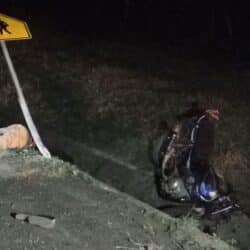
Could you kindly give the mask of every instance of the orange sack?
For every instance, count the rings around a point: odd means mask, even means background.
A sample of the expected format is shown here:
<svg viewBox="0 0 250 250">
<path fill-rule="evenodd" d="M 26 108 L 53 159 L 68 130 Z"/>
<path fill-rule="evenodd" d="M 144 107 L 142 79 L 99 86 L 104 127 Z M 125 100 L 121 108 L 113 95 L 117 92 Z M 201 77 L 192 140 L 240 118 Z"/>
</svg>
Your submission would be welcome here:
<svg viewBox="0 0 250 250">
<path fill-rule="evenodd" d="M 28 130 L 26 127 L 20 124 L 14 124 L 7 127 L 1 128 L 0 129 L 0 149 L 18 149 L 30 147 L 33 145 L 32 139 Z"/>
</svg>

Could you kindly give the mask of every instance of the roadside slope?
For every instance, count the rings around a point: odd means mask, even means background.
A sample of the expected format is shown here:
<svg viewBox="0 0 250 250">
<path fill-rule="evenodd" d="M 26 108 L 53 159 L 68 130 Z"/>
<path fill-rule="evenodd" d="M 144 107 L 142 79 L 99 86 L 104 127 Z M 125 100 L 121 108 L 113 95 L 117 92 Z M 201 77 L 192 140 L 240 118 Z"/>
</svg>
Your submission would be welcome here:
<svg viewBox="0 0 250 250">
<path fill-rule="evenodd" d="M 25 151 L 13 152 L 3 151 L 0 155 L 0 171 L 1 215 L 0 220 L 1 224 L 0 233 L 1 240 L 0 249 L 122 249 L 148 249 L 152 250 L 165 249 L 217 249 L 221 250 L 232 249 L 227 244 L 215 237 L 211 237 L 199 231 L 192 220 L 177 220 L 156 210 L 149 206 L 96 180 L 85 173 L 77 170 L 75 167 L 56 159 L 45 160 L 33 151 Z M 55 216 L 56 222 L 54 229 L 45 229 L 14 219 L 9 215 L 13 212 Z"/>
</svg>

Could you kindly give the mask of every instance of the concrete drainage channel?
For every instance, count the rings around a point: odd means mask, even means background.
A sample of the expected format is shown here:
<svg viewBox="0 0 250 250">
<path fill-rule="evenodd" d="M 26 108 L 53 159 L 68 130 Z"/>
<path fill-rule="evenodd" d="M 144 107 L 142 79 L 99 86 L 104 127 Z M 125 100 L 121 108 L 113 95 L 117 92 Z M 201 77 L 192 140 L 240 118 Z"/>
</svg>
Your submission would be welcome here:
<svg viewBox="0 0 250 250">
<path fill-rule="evenodd" d="M 114 187 L 120 191 L 124 192 L 154 207 L 162 207 L 166 206 L 165 212 L 170 215 L 175 217 L 188 215 L 192 206 L 187 204 L 187 205 L 176 206 L 177 204 L 164 201 L 158 197 L 155 191 L 153 180 L 153 172 L 147 171 L 129 163 L 127 163 L 119 159 L 97 149 L 63 136 L 50 131 L 42 131 L 42 135 L 45 143 L 52 152 L 55 155 L 78 166 L 82 170 L 88 173 L 97 179 L 102 181 L 107 184 Z M 246 215 L 239 211 L 232 215 L 231 219 L 220 223 L 216 227 L 216 235 L 230 244 L 236 245 L 234 244 L 240 245 L 240 249 L 250 249 L 249 245 L 250 233 L 250 220 Z"/>
<path fill-rule="evenodd" d="M 66 161 L 68 161 L 78 166 L 82 170 L 87 172 L 96 178 L 110 185 L 121 191 L 129 194 L 144 202 L 149 204 L 154 207 L 164 206 L 166 202 L 160 199 L 157 195 L 154 188 L 153 172 L 147 171 L 139 167 L 121 160 L 98 149 L 89 146 L 85 144 L 60 135 L 60 136 L 52 132 L 47 132 L 43 132 L 44 141 L 53 154 Z"/>
</svg>

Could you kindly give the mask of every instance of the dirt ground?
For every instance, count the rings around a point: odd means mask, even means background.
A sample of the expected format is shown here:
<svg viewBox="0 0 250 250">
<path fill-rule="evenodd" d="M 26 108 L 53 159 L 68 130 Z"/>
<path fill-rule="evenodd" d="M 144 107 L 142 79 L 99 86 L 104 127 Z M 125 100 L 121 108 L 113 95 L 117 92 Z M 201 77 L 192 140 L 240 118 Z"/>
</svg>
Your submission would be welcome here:
<svg viewBox="0 0 250 250">
<path fill-rule="evenodd" d="M 205 234 L 200 231 L 193 220 L 187 218 L 177 220 L 156 210 L 149 206 L 94 179 L 85 173 L 77 170 L 75 167 L 56 159 L 46 160 L 41 157 L 34 151 L 18 152 L 1 151 L 0 176 L 1 209 L 0 218 L 1 224 L 0 235 L 2 239 L 0 243 L 0 249 L 110 249 L 147 250 L 174 249 L 234 249 L 216 237 Z M 16 220 L 9 215 L 13 213 L 25 213 L 35 215 L 44 215 L 56 217 L 55 227 L 51 229 L 42 228 L 22 221 Z"/>
</svg>

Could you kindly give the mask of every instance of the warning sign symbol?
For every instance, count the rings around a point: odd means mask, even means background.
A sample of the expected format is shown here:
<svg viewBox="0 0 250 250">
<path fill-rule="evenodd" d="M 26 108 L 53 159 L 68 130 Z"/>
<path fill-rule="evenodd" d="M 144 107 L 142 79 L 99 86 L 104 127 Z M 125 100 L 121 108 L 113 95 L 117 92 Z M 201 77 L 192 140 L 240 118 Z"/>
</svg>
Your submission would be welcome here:
<svg viewBox="0 0 250 250">
<path fill-rule="evenodd" d="M 11 34 L 10 30 L 9 32 L 7 28 L 8 26 L 8 24 L 0 19 L 0 33 L 2 36 L 3 32 L 8 32 L 6 33 Z"/>
<path fill-rule="evenodd" d="M 6 41 L 10 40 L 14 40 L 31 39 L 32 37 L 28 27 L 26 23 L 22 21 L 15 18 L 13 18 L 3 14 L 0 14 L 0 40 L 6 40 Z"/>
</svg>

